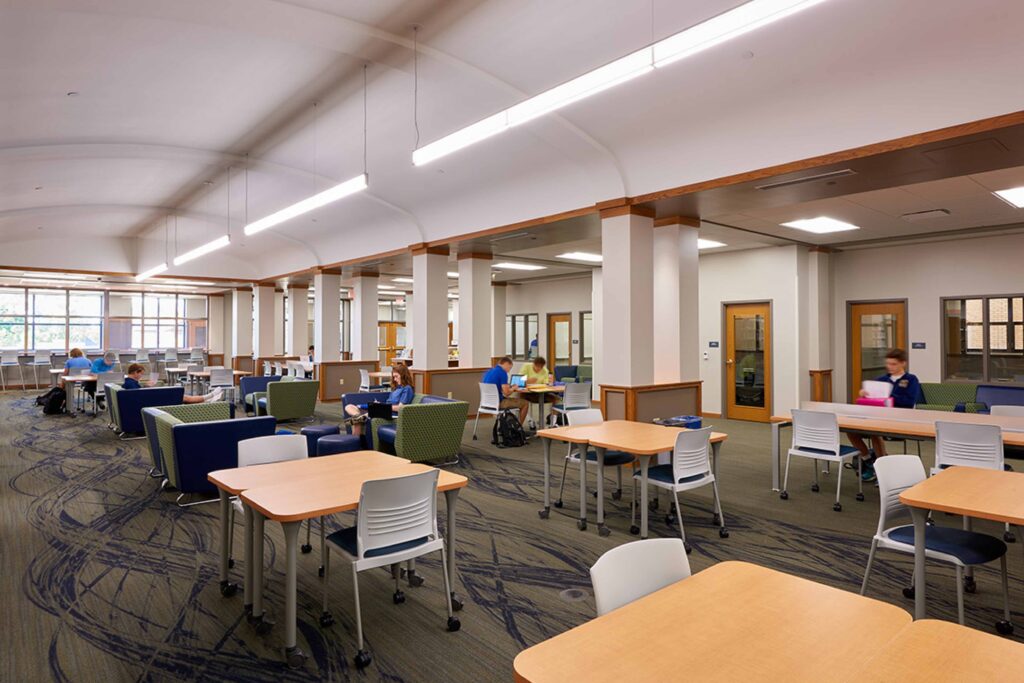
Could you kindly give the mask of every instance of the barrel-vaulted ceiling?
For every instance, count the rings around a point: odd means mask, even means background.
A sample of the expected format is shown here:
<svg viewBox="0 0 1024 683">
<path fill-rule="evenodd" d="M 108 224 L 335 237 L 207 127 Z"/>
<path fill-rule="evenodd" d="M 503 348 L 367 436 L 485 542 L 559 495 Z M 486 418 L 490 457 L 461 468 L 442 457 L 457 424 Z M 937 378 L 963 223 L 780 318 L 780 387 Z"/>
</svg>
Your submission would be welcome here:
<svg viewBox="0 0 1024 683">
<path fill-rule="evenodd" d="M 411 150 L 481 118 L 741 3 L 735 0 L 390 0 L 6 0 L 0 4 L 0 265 L 137 272 L 230 230 L 232 246 L 170 271 L 181 275 L 263 278 L 636 195 L 1023 109 L 1024 3 L 1001 0 L 828 0 L 810 9 L 423 166 L 412 165 Z M 364 171 L 364 76 L 368 190 L 248 238 L 242 225 Z"/>
</svg>

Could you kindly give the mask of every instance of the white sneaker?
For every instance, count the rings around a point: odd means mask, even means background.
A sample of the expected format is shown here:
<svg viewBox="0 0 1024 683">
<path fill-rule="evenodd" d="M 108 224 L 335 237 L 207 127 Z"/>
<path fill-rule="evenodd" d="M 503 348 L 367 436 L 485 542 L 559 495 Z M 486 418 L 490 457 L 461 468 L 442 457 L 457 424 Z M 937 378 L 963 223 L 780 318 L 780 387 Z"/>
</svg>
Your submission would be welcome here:
<svg viewBox="0 0 1024 683">
<path fill-rule="evenodd" d="M 216 402 L 222 400 L 224 394 L 223 389 L 218 388 L 203 396 L 205 402 Z"/>
</svg>

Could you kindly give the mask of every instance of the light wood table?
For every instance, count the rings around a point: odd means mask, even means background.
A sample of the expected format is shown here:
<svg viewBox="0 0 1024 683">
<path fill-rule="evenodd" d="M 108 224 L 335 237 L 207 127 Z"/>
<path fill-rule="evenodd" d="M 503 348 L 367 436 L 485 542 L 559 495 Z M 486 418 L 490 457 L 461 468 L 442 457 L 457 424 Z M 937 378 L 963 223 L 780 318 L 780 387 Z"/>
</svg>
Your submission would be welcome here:
<svg viewBox="0 0 1024 683">
<path fill-rule="evenodd" d="M 372 371 L 368 373 L 368 377 L 376 379 L 383 379 L 390 380 L 392 372 L 388 371 Z"/>
<path fill-rule="evenodd" d="M 69 382 L 73 384 L 81 385 L 87 382 L 97 382 L 98 376 L 94 374 L 84 374 L 70 375 L 62 374 L 59 379 L 67 384 Z M 85 412 L 85 406 L 84 389 L 81 395 L 73 400 L 74 412 Z M 93 400 L 94 409 L 93 414 L 94 418 L 98 414 L 94 395 Z"/>
<path fill-rule="evenodd" d="M 550 394 L 563 394 L 565 390 L 564 385 L 538 385 L 528 385 L 519 391 L 526 400 L 538 403 L 539 420 L 539 424 L 543 429 L 546 425 L 545 418 L 545 405 Z"/>
<path fill-rule="evenodd" d="M 683 580 L 525 650 L 515 658 L 513 666 L 517 683 L 584 681 L 588 683 L 621 683 L 625 681 L 785 681 L 789 683 L 839 680 L 862 665 L 867 657 L 911 624 L 909 614 L 895 606 L 773 570 L 742 562 L 722 562 Z M 846 635 L 829 639 L 823 650 L 824 633 Z"/>
<path fill-rule="evenodd" d="M 221 559 L 222 594 L 226 585 L 228 532 L 226 522 L 231 495 L 238 494 L 244 506 L 246 518 L 246 605 L 251 598 L 250 620 L 264 633 L 269 630 L 269 623 L 264 618 L 262 587 L 263 528 L 266 519 L 280 522 L 286 539 L 285 624 L 286 657 L 290 666 L 302 666 L 306 657 L 297 646 L 296 624 L 298 531 L 302 521 L 358 508 L 361 486 L 365 481 L 409 475 L 431 470 L 429 466 L 373 451 L 359 452 L 219 471 L 208 474 L 208 479 L 219 489 L 222 520 Z M 462 604 L 454 595 L 455 561 L 455 508 L 459 491 L 469 483 L 466 477 L 440 470 L 437 489 L 445 494 L 447 509 L 446 548 L 453 607 L 461 610 Z"/>
<path fill-rule="evenodd" d="M 862 670 L 858 671 L 850 680 L 864 683 L 890 681 L 930 683 L 937 681 L 956 681 L 960 683 L 1016 683 L 1024 677 L 1024 645 L 954 623 L 926 619 L 917 621 L 906 627 L 872 656 Z"/>
<path fill-rule="evenodd" d="M 606 536 L 611 533 L 604 521 L 603 469 L 606 450 L 620 451 L 638 456 L 641 474 L 640 528 L 632 527 L 630 533 L 639 533 L 642 539 L 648 537 L 648 473 L 651 457 L 674 451 L 677 434 L 687 429 L 625 420 L 613 420 L 591 425 L 553 428 L 538 431 L 537 435 L 543 438 L 545 479 L 544 496 L 544 508 L 539 512 L 540 518 L 548 518 L 550 510 L 550 455 L 551 441 L 556 440 L 579 445 L 585 451 L 588 445 L 594 447 L 597 455 L 597 521 L 600 536 Z M 580 458 L 580 516 L 576 525 L 582 530 L 587 529 L 586 508 L 586 456 Z M 717 481 L 718 477 L 720 446 L 728 438 L 725 433 L 711 432 L 712 468 Z"/>
<path fill-rule="evenodd" d="M 900 502 L 910 507 L 914 523 L 915 555 L 915 619 L 926 618 L 925 532 L 928 512 L 934 510 L 972 518 L 978 518 L 1016 525 L 1020 529 L 1024 524 L 1024 473 L 991 470 L 969 467 L 950 467 L 903 491 L 899 497 Z M 1005 620 L 997 624 L 997 629 L 1013 631 L 1008 615 Z"/>
</svg>

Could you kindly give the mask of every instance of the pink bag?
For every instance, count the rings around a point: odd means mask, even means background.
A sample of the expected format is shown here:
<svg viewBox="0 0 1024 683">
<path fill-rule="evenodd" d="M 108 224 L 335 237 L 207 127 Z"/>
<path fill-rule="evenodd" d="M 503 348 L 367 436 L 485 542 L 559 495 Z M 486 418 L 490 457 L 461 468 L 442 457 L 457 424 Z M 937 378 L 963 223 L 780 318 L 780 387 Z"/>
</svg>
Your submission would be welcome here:
<svg viewBox="0 0 1024 683">
<path fill-rule="evenodd" d="M 884 407 L 894 407 L 893 398 L 891 397 L 880 398 L 862 397 L 856 398 L 856 405 L 864 405 Z"/>
</svg>

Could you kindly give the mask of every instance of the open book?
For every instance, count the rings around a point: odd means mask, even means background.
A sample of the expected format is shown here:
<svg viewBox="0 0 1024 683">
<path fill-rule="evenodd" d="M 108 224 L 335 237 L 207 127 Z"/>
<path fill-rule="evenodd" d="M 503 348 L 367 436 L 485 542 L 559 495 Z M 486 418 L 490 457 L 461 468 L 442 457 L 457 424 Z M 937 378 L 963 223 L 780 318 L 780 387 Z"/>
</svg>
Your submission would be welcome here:
<svg viewBox="0 0 1024 683">
<path fill-rule="evenodd" d="M 877 399 L 884 399 L 890 397 L 892 390 L 892 384 L 887 382 L 867 380 L 862 382 L 862 390 L 866 392 L 866 398 Z"/>
</svg>

